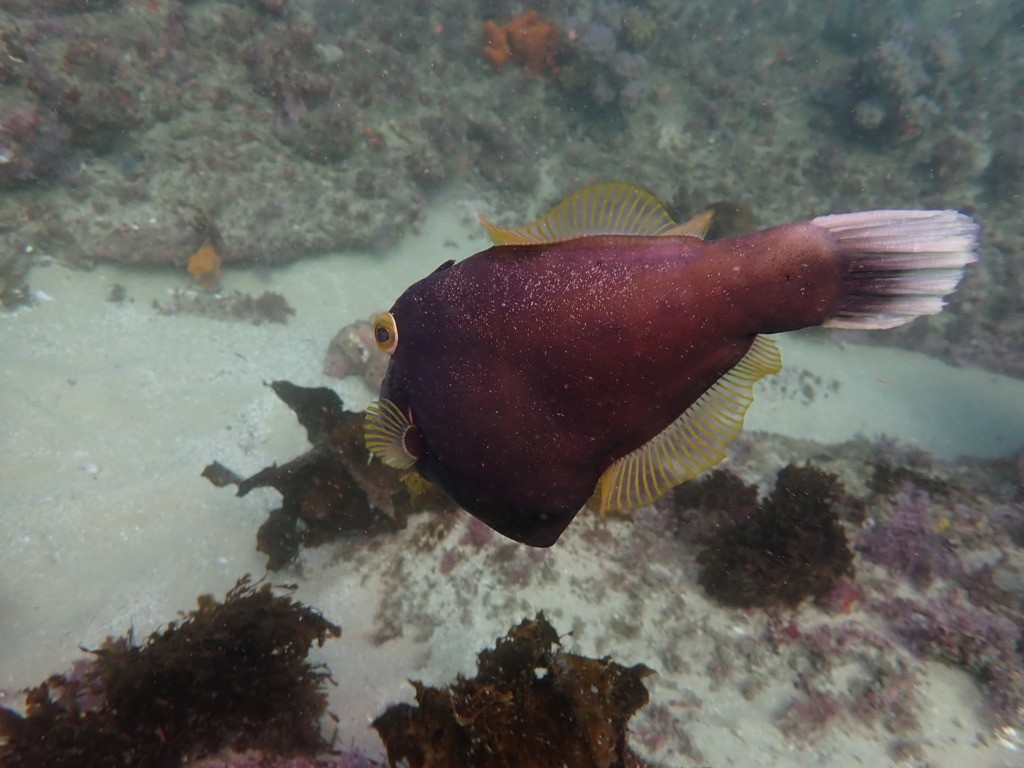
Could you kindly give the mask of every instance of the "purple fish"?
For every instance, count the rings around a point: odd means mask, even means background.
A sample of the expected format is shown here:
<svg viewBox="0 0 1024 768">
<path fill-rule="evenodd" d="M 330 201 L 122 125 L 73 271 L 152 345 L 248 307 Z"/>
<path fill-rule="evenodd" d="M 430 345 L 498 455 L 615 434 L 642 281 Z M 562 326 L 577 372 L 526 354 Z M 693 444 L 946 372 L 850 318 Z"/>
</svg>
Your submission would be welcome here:
<svg viewBox="0 0 1024 768">
<path fill-rule="evenodd" d="M 370 451 L 393 467 L 412 468 L 441 486 L 462 507 L 504 535 L 533 546 L 551 546 L 589 499 L 603 512 L 640 507 L 717 464 L 740 429 L 756 381 L 781 369 L 780 355 L 769 334 L 813 326 L 865 329 L 891 328 L 939 311 L 976 255 L 978 227 L 969 217 L 952 210 L 915 211 L 887 210 L 826 216 L 716 241 L 703 241 L 710 213 L 677 226 L 652 195 L 628 184 L 601 184 L 576 192 L 539 220 L 520 228 L 487 227 L 495 245 L 458 263 L 448 262 L 407 289 L 375 323 L 375 343 L 392 357 L 378 399 L 367 412 L 366 439 Z"/>
</svg>

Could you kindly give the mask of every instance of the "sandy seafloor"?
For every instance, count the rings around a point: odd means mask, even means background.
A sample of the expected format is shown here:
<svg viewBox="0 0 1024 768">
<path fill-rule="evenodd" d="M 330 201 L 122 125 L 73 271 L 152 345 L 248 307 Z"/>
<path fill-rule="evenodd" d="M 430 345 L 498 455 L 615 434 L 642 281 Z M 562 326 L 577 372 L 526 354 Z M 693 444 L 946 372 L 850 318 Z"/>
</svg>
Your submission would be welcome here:
<svg viewBox="0 0 1024 768">
<path fill-rule="evenodd" d="M 326 344 L 341 326 L 388 306 L 404 287 L 445 260 L 466 255 L 486 244 L 456 203 L 440 202 L 420 232 L 385 256 L 349 254 L 309 259 L 268 272 L 226 270 L 223 287 L 257 294 L 267 289 L 282 292 L 298 313 L 285 325 L 254 325 L 187 316 L 161 316 L 150 304 L 174 288 L 190 287 L 184 273 L 101 266 L 87 273 L 53 265 L 33 271 L 32 286 L 41 302 L 0 317 L 0 649 L 0 688 L 11 690 L 34 684 L 81 656 L 80 645 L 96 647 L 108 633 L 145 635 L 191 607 L 200 593 L 223 594 L 241 574 L 264 575 L 265 557 L 254 550 L 255 532 L 277 498 L 265 490 L 241 499 L 199 477 L 204 465 L 216 459 L 244 475 L 307 450 L 304 432 L 264 382 L 282 378 L 306 386 L 334 385 L 355 411 L 372 396 L 358 381 L 332 382 L 321 373 Z M 343 626 L 343 635 L 313 654 L 328 663 L 338 684 L 330 693 L 341 741 L 379 757 L 382 747 L 369 723 L 392 702 L 412 700 L 409 677 L 440 685 L 475 670 L 475 655 L 523 618 L 543 608 L 571 651 L 652 666 L 651 704 L 632 721 L 636 748 L 667 765 L 758 766 L 855 766 L 891 764 L 890 736 L 878 728 L 840 718 L 811 744 L 795 744 L 772 720 L 792 694 L 792 669 L 763 667 L 761 692 L 747 701 L 731 684 L 717 685 L 706 671 L 717 639 L 750 631 L 745 613 L 718 608 L 697 588 L 693 560 L 644 564 L 644 578 L 636 578 L 627 553 L 633 524 L 624 520 L 598 521 L 584 513 L 553 549 L 541 555 L 520 546 L 496 567 L 486 548 L 507 546 L 497 539 L 466 556 L 446 577 L 439 574 L 440 553 L 464 536 L 467 517 L 439 527 L 435 515 L 417 515 L 404 532 L 372 542 L 347 540 L 302 554 L 300 571 L 281 571 L 274 580 L 298 583 L 297 597 Z M 947 366 L 910 352 L 836 344 L 816 333 L 780 338 L 787 374 L 761 385 L 747 427 L 828 442 L 886 434 L 946 456 L 1008 456 L 1024 447 L 1024 383 L 986 372 Z M 918 765 L 1024 766 L 1024 754 L 982 722 L 980 690 L 966 672 L 923 660 Z M 781 385 L 806 370 L 840 386 L 813 400 L 783 395 Z M 378 645 L 371 640 L 385 621 L 397 625 L 401 636 Z M 125 286 L 128 298 L 122 305 L 105 300 L 115 282 Z"/>
</svg>

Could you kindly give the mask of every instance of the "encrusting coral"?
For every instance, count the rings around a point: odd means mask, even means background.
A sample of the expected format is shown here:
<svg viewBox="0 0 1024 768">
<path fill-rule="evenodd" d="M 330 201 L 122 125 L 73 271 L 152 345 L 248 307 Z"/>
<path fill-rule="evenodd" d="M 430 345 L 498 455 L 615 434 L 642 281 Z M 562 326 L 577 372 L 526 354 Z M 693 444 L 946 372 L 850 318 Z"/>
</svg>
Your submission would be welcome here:
<svg viewBox="0 0 1024 768">
<path fill-rule="evenodd" d="M 187 268 L 188 272 L 202 289 L 208 291 L 215 291 L 219 286 L 221 271 L 222 260 L 212 243 L 208 241 L 189 256 Z"/>
<path fill-rule="evenodd" d="M 485 46 L 482 53 L 498 70 L 502 69 L 510 61 L 517 63 L 527 72 L 537 75 L 557 72 L 556 60 L 559 41 L 559 30 L 555 24 L 541 19 L 536 10 L 530 10 L 502 25 L 490 19 L 484 23 Z"/>
</svg>

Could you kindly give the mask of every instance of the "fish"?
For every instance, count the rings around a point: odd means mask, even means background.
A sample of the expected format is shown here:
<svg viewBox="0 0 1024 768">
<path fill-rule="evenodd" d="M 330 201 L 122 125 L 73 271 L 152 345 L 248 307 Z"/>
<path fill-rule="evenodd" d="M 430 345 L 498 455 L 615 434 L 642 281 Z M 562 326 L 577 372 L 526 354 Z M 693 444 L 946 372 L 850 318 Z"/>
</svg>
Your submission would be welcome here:
<svg viewBox="0 0 1024 768">
<path fill-rule="evenodd" d="M 551 547 L 581 509 L 590 504 L 603 514 L 642 507 L 719 463 L 741 429 L 757 381 L 781 369 L 779 349 L 769 335 L 815 326 L 868 330 L 893 328 L 940 311 L 977 255 L 979 228 L 972 218 L 954 210 L 882 210 L 828 215 L 716 240 L 703 239 L 711 220 L 708 212 L 678 225 L 649 191 L 620 181 L 581 188 L 531 224 L 505 229 L 482 219 L 493 246 L 458 262 L 449 260 L 405 290 L 373 324 L 374 343 L 390 357 L 378 399 L 367 409 L 363 433 L 370 453 L 392 467 L 414 471 L 440 486 L 458 505 L 506 537 L 536 547 Z"/>
</svg>

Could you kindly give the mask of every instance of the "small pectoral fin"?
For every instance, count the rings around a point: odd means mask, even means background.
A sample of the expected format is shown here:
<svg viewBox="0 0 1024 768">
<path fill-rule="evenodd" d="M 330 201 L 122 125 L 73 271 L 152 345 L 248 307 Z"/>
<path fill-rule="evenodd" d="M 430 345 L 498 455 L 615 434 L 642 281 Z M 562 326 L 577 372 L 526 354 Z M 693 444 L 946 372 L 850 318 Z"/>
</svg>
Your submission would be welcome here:
<svg viewBox="0 0 1024 768">
<path fill-rule="evenodd" d="M 736 366 L 723 375 L 692 405 L 668 427 L 643 446 L 622 457 L 606 469 L 597 485 L 600 514 L 643 506 L 651 503 L 672 488 L 695 477 L 718 464 L 725 456 L 726 449 L 741 430 L 744 416 L 753 399 L 752 390 L 758 379 L 781 370 L 781 357 L 775 342 L 759 335 L 749 350 Z"/>
<path fill-rule="evenodd" d="M 487 230 L 494 245 L 519 245 L 549 243 L 587 236 L 602 235 L 624 235 L 657 236 L 666 234 L 677 225 L 654 196 L 641 188 L 627 183 L 615 182 L 588 186 L 571 194 L 544 216 L 525 226 L 510 228 L 494 226 L 481 216 L 481 221 Z"/>
<path fill-rule="evenodd" d="M 368 406 L 364 427 L 364 438 L 367 449 L 387 465 L 400 469 L 410 468 L 424 453 L 422 436 L 410 417 L 405 414 L 389 399 L 381 399 Z"/>
</svg>

